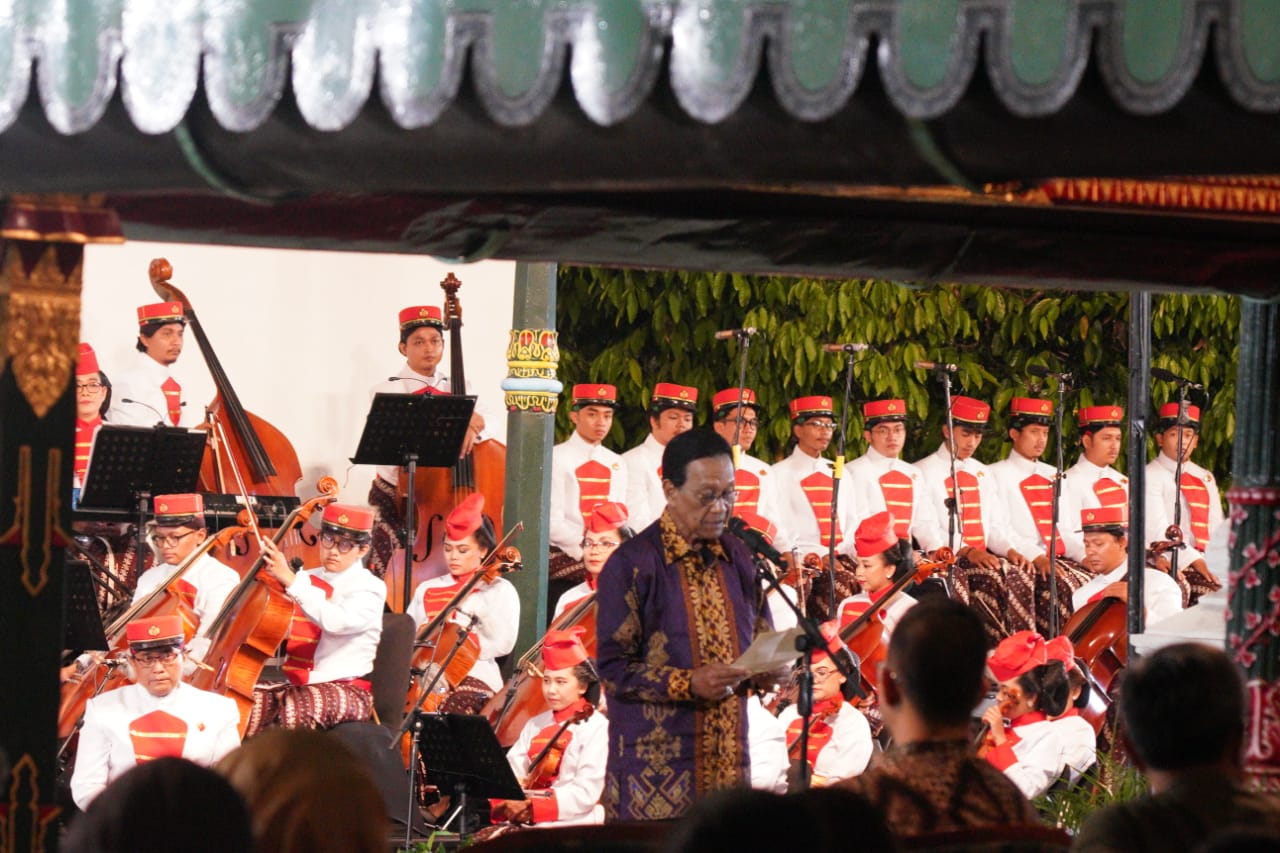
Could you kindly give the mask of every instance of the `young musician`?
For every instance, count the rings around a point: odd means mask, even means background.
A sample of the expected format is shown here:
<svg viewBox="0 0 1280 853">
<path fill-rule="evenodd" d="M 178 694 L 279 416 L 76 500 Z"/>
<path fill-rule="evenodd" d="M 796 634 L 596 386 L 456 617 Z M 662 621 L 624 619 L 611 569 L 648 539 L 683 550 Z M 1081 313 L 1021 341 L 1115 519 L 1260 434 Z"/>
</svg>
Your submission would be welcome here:
<svg viewBox="0 0 1280 853">
<path fill-rule="evenodd" d="M 580 545 L 587 577 L 583 582 L 571 588 L 561 595 L 556 605 L 553 618 L 557 618 L 565 611 L 573 607 L 589 595 L 594 594 L 597 579 L 606 561 L 619 546 L 634 535 L 628 521 L 627 509 L 622 503 L 606 502 L 597 505 L 590 511 Z"/>
<path fill-rule="evenodd" d="M 843 600 L 838 608 L 841 627 L 847 626 L 870 607 L 879 607 L 879 617 L 884 626 L 884 642 L 886 647 L 895 625 L 917 601 L 905 592 L 900 592 L 886 603 L 885 598 L 896 580 L 904 573 L 911 571 L 912 564 L 911 555 L 906 542 L 897 536 L 898 526 L 889 512 L 881 512 L 867 518 L 858 527 L 855 536 L 855 550 L 858 560 L 856 575 L 862 591 Z"/>
<path fill-rule="evenodd" d="M 249 718 L 246 738 L 272 724 L 296 728 L 328 729 L 342 722 L 370 720 L 374 704 L 368 679 L 381 634 L 386 586 L 359 563 L 369 550 L 374 514 L 371 508 L 334 503 L 325 507 L 319 540 L 320 567 L 294 573 L 279 548 L 269 538 L 262 541 L 266 569 L 282 584 L 295 607 L 286 645 L 285 684 L 254 689 L 254 705 Z"/>
<path fill-rule="evenodd" d="M 238 708 L 230 698 L 203 691 L 181 682 L 184 653 L 182 620 L 178 615 L 131 621 L 126 628 L 129 651 L 127 662 L 135 683 L 90 699 L 86 705 L 71 783 L 72 797 L 82 810 L 111 782 L 131 768 L 158 757 L 177 756 L 205 765 L 213 764 L 240 744 Z"/>
<path fill-rule="evenodd" d="M 822 787 L 859 774 L 868 766 L 872 752 L 872 736 L 867 719 L 848 701 L 855 696 L 854 686 L 835 666 L 832 657 L 840 653 L 852 664 L 848 651 L 839 638 L 836 622 L 830 621 L 820 626 L 828 646 L 823 649 L 815 649 L 812 656 L 813 690 L 813 707 L 809 725 L 807 759 L 811 774 L 811 786 Z M 804 722 L 795 705 L 789 705 L 777 717 L 786 727 L 788 749 L 793 761 L 800 759 L 800 736 Z"/>
<path fill-rule="evenodd" d="M 1062 491 L 1073 511 L 1128 504 L 1128 479 L 1113 467 L 1123 446 L 1124 407 L 1104 405 L 1081 408 L 1077 413 L 1082 451 L 1078 461 L 1065 472 Z M 1068 539 L 1067 556 L 1079 562 L 1085 559 L 1082 541 L 1074 536 Z"/>
<path fill-rule="evenodd" d="M 466 643 L 476 646 L 477 659 L 459 692 L 483 694 L 484 698 L 501 688 L 503 682 L 495 659 L 509 653 L 514 646 L 518 630 L 520 601 L 514 586 L 504 578 L 495 577 L 492 581 L 476 585 L 458 607 L 449 614 L 447 621 L 471 629 Z M 485 500 L 483 494 L 475 493 L 458 505 L 446 518 L 443 551 L 449 573 L 423 582 L 414 591 L 408 611 L 418 628 L 436 618 L 446 605 L 477 572 L 496 546 L 497 538 L 492 521 L 483 512 Z"/>
<path fill-rule="evenodd" d="M 693 418 L 697 408 L 698 390 L 693 387 L 662 382 L 656 384 L 653 390 L 648 413 L 650 433 L 642 444 L 622 454 L 628 473 L 626 502 L 634 527 L 638 531 L 647 527 L 658 518 L 666 504 L 666 497 L 662 487 L 662 457 L 666 446 L 672 438 L 693 428 Z"/>
<path fill-rule="evenodd" d="M 769 474 L 770 465 L 748 453 L 758 433 L 761 410 L 756 394 L 752 388 L 734 388 L 720 390 L 712 398 L 712 429 L 733 446 L 738 432 L 735 454 L 735 486 L 737 497 L 734 507 L 734 515 L 743 518 L 753 514 L 777 525 L 778 512 L 771 478 Z"/>
<path fill-rule="evenodd" d="M 77 500 L 79 491 L 82 487 L 89 463 L 93 441 L 98 430 L 102 425 L 110 404 L 111 386 L 104 373 L 100 370 L 95 352 L 89 344 L 81 342 L 79 348 L 75 377 L 76 399 L 76 427 L 73 484 Z"/>
<path fill-rule="evenodd" d="M 527 797 L 522 800 L 491 800 L 491 819 L 496 823 L 504 820 L 539 827 L 602 824 L 605 812 L 599 802 L 603 791 L 608 745 L 608 720 L 593 707 L 599 695 L 599 679 L 580 637 L 585 629 L 580 627 L 567 631 L 548 631 L 542 647 L 543 691 L 549 710 L 530 718 L 506 756 Z"/>
<path fill-rule="evenodd" d="M 139 329 L 134 363 L 116 377 L 108 419 L 114 425 L 191 427 L 202 421 L 203 413 L 198 406 L 187 405 L 183 398 L 181 386 L 171 372 L 183 349 L 186 320 L 182 304 L 178 302 L 165 302 L 140 306 L 137 310 Z"/>
<path fill-rule="evenodd" d="M 1175 501 L 1179 499 L 1174 477 L 1181 451 L 1181 501 L 1180 528 L 1185 548 L 1178 552 L 1179 573 L 1197 572 L 1210 582 L 1210 589 L 1220 585 L 1207 565 L 1205 555 L 1211 537 L 1220 533 L 1225 519 L 1219 492 L 1212 473 L 1189 459 L 1198 443 L 1202 412 L 1197 406 L 1189 405 L 1182 426 L 1178 422 L 1179 403 L 1173 402 L 1160 407 L 1155 436 L 1160 451 L 1146 467 L 1145 512 L 1146 541 L 1166 540 L 1166 530 L 1173 525 Z M 1158 568 L 1169 572 L 1171 562 L 1166 554 L 1157 559 Z"/>
<path fill-rule="evenodd" d="M 1061 714 L 1050 718 L 1062 742 L 1064 761 L 1073 783 L 1097 761 L 1097 734 L 1091 724 L 1079 712 L 1088 706 L 1091 690 L 1084 662 L 1075 656 L 1074 646 L 1067 636 L 1058 636 L 1046 643 L 1046 656 L 1048 660 L 1059 660 L 1065 668 L 1069 686 L 1067 707 Z"/>
</svg>

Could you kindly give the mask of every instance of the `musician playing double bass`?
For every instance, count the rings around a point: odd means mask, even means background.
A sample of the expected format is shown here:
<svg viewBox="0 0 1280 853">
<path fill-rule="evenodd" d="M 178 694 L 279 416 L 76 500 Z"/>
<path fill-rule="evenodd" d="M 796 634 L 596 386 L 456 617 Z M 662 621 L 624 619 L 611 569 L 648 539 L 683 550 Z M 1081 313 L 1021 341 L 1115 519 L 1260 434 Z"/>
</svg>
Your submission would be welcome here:
<svg viewBox="0 0 1280 853">
<path fill-rule="evenodd" d="M 374 386 L 370 393 L 413 394 L 455 394 L 449 376 L 439 369 L 445 346 L 443 313 L 438 306 L 409 306 L 399 312 L 399 352 L 407 360 L 395 376 Z M 378 517 L 373 536 L 368 564 L 370 570 L 378 577 L 383 575 L 395 549 L 401 547 L 404 523 L 403 501 L 396 496 L 400 468 L 393 466 L 379 466 L 371 486 L 368 502 L 377 510 Z M 483 404 L 477 400 L 477 408 L 472 414 L 462 449 L 464 457 L 476 442 L 491 437 L 487 432 Z M 465 394 L 474 394 L 468 382 Z"/>
<path fill-rule="evenodd" d="M 294 572 L 280 549 L 269 539 L 261 539 L 266 569 L 280 582 L 295 606 L 286 644 L 285 684 L 255 687 L 245 738 L 272 724 L 292 728 L 328 729 L 342 722 L 370 720 L 373 707 L 371 684 L 366 678 L 371 671 L 381 632 L 386 586 L 359 562 L 368 553 L 374 514 L 371 508 L 332 503 L 325 507 L 319 539 L 320 567 Z"/>
</svg>

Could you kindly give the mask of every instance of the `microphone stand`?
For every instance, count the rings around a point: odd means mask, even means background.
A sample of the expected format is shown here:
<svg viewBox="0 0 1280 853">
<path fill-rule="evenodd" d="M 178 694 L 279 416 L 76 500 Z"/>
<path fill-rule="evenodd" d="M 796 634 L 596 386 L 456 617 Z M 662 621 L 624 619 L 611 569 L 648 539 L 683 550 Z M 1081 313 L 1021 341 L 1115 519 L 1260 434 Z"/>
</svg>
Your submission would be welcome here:
<svg viewBox="0 0 1280 853">
<path fill-rule="evenodd" d="M 835 579 L 836 548 L 835 542 L 838 520 L 839 490 L 843 477 L 846 450 L 848 413 L 850 404 L 854 350 L 846 346 L 845 379 L 843 393 L 843 405 L 840 420 L 837 453 L 832 472 L 832 494 L 830 510 L 830 527 L 831 533 L 828 544 L 828 570 L 830 618 L 836 618 L 836 611 L 838 603 Z M 846 535 L 850 532 L 844 531 Z"/>
<path fill-rule="evenodd" d="M 1057 637 L 1060 632 L 1058 607 L 1059 603 L 1057 580 L 1057 562 L 1058 529 L 1060 513 L 1061 490 L 1064 473 L 1063 442 L 1063 406 L 1068 383 L 1064 377 L 1059 376 L 1057 386 L 1057 402 L 1055 410 L 1055 432 L 1056 450 L 1055 473 L 1051 495 L 1051 526 L 1049 543 L 1049 587 L 1050 601 L 1049 624 L 1051 637 Z"/>
<path fill-rule="evenodd" d="M 957 545 L 955 538 L 957 525 L 962 517 L 963 497 L 957 478 L 955 453 L 956 452 L 955 429 L 952 408 L 951 378 L 949 372 L 939 372 L 944 391 L 944 407 L 946 424 L 948 432 L 949 467 L 952 486 L 952 495 L 944 500 L 948 513 L 948 543 L 958 558 L 963 544 L 963 528 L 961 523 L 961 542 Z"/>
<path fill-rule="evenodd" d="M 1184 446 L 1182 429 L 1187 420 L 1188 411 L 1187 386 L 1184 382 L 1178 382 L 1179 394 L 1178 413 L 1176 421 L 1177 435 L 1177 453 L 1174 472 L 1175 498 L 1173 510 L 1173 523 L 1181 535 L 1182 502 L 1183 498 L 1181 478 L 1182 474 Z M 1178 576 L 1179 548 L 1172 548 L 1170 552 L 1170 576 L 1176 581 Z M 1184 533 L 1179 541 L 1187 541 Z M 1197 543 L 1203 549 L 1204 543 Z"/>
<path fill-rule="evenodd" d="M 745 329 L 734 330 L 734 337 L 741 343 L 738 378 L 738 402 L 736 411 L 732 446 L 733 444 L 734 465 L 736 470 L 739 464 L 740 442 L 740 437 L 743 420 L 743 409 L 744 405 L 747 362 L 751 338 L 751 334 Z"/>
</svg>

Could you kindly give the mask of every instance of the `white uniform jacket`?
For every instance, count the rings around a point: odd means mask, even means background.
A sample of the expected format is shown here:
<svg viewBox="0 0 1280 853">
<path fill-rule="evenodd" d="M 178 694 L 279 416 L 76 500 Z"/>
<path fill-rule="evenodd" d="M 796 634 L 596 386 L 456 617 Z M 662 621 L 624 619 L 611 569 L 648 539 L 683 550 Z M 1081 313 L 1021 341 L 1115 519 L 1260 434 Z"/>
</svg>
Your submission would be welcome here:
<svg viewBox="0 0 1280 853">
<path fill-rule="evenodd" d="M 901 592 L 880 610 L 880 617 L 884 627 L 884 642 L 886 647 L 893 630 L 908 610 L 919 602 L 905 592 Z M 874 606 L 871 596 L 865 592 L 860 592 L 841 601 L 837 610 L 841 627 L 847 625 L 859 616 L 861 612 Z"/>
<path fill-rule="evenodd" d="M 897 472 L 911 481 L 912 492 L 911 507 L 908 519 L 909 532 L 923 550 L 931 552 L 945 544 L 946 532 L 936 516 L 933 502 L 929 499 L 923 484 L 923 476 L 916 466 L 897 458 L 890 458 L 869 447 L 866 453 L 847 464 L 841 484 L 841 502 L 848 500 L 847 495 L 854 492 L 853 504 L 858 507 L 860 514 L 857 520 L 859 524 L 866 518 L 886 510 L 899 522 L 906 508 L 898 504 L 889 506 L 880 480 L 891 472 Z"/>
<path fill-rule="evenodd" d="M 142 352 L 134 352 L 132 364 L 118 374 L 112 376 L 112 399 L 106 420 L 113 426 L 136 426 L 153 427 L 160 423 L 169 427 L 174 426 L 169 416 L 167 399 L 161 386 L 167 380 L 173 377 L 181 386 L 182 380 L 172 374 L 171 369 Z M 200 423 L 204 417 L 203 406 L 188 400 L 185 391 L 180 391 L 180 400 L 184 402 L 177 426 L 188 428 Z M 125 398 L 136 402 L 126 404 Z"/>
<path fill-rule="evenodd" d="M 193 610 L 199 621 L 195 636 L 188 648 L 189 656 L 201 660 L 208 646 L 207 632 L 226 599 L 240 582 L 240 576 L 232 569 L 205 553 L 179 579 L 180 588 L 184 582 L 194 588 Z M 165 585 L 178 567 L 172 564 L 153 565 L 139 577 L 132 601 L 136 602 L 159 587 Z M 190 590 L 184 588 L 179 591 L 190 594 Z"/>
<path fill-rule="evenodd" d="M 1209 540 L 1220 534 L 1225 517 L 1218 488 L 1213 474 L 1194 462 L 1188 461 L 1181 466 L 1184 479 L 1188 474 L 1203 484 L 1208 497 L 1207 516 L 1208 536 L 1203 541 L 1195 535 L 1188 490 L 1184 489 L 1181 496 L 1180 528 L 1187 547 L 1179 551 L 1179 567 L 1186 567 L 1196 560 L 1204 559 Z M 1176 461 L 1160 452 L 1146 467 L 1145 502 L 1145 544 L 1165 539 L 1165 530 L 1173 524 L 1175 499 L 1177 495 L 1174 478 Z"/>
<path fill-rule="evenodd" d="M 581 508 L 581 493 L 576 471 L 589 462 L 597 462 L 608 470 L 609 481 L 608 492 L 600 501 L 626 502 L 629 472 L 622 456 L 599 444 L 590 444 L 575 431 L 567 440 L 553 447 L 550 490 L 549 543 L 575 559 L 581 559 L 585 522 Z"/>
<path fill-rule="evenodd" d="M 479 656 L 469 674 L 496 691 L 502 687 L 503 681 L 495 659 L 511 652 L 515 644 L 519 627 L 520 599 L 515 587 L 508 581 L 500 577 L 487 584 L 480 583 L 450 615 L 448 622 L 465 626 L 470 621 L 465 613 L 476 618 L 471 633 L 479 642 Z M 428 591 L 459 586 L 459 582 L 447 574 L 420 583 L 414 592 L 408 612 L 419 629 L 428 621 L 424 598 Z"/>
<path fill-rule="evenodd" d="M 660 472 L 665 445 L 661 444 L 650 433 L 641 444 L 621 455 L 627 470 L 626 504 L 631 526 L 637 532 L 647 527 L 659 517 L 666 506 L 666 498 L 662 488 Z"/>
<path fill-rule="evenodd" d="M 797 550 L 801 559 L 808 553 L 827 554 L 827 548 L 823 543 L 818 518 L 801 482 L 816 473 L 832 476 L 833 462 L 823 457 L 810 457 L 797 447 L 790 455 L 772 466 L 770 474 L 777 503 L 777 519 L 773 519 L 778 529 L 778 536 L 774 543 L 779 551 Z M 842 554 L 852 554 L 854 534 L 861 511 L 854 492 L 848 492 L 841 487 L 837 511 L 838 529 L 836 552 Z M 829 506 L 821 509 L 825 521 L 829 516 Z"/>
<path fill-rule="evenodd" d="M 840 701 L 834 721 L 826 720 L 833 728 L 830 740 L 819 750 L 811 771 L 815 777 L 821 777 L 825 786 L 840 780 L 856 776 L 865 770 L 871 758 L 873 747 L 870 727 L 863 714 L 846 701 Z M 796 705 L 790 705 L 779 714 L 778 719 L 791 739 L 792 723 L 800 724 L 800 718 Z"/>
<path fill-rule="evenodd" d="M 608 750 L 608 720 L 601 712 L 595 712 L 586 720 L 570 725 L 566 732 L 570 739 L 564 751 L 555 780 L 548 789 L 529 792 L 529 797 L 533 804 L 535 827 L 566 826 L 604 823 L 604 809 L 599 803 L 603 791 Z M 540 731 L 556 723 L 554 713 L 548 710 L 533 717 L 525 725 L 515 743 L 507 753 L 508 761 L 518 780 L 523 780 L 531 766 L 531 744 Z"/>
<path fill-rule="evenodd" d="M 1065 715 L 1053 720 L 1051 724 L 1056 728 L 1063 747 L 1063 762 L 1069 771 L 1072 783 L 1078 780 L 1080 776 L 1097 762 L 1097 736 L 1091 724 L 1078 714 L 1073 707 Z"/>
<path fill-rule="evenodd" d="M 783 794 L 787 793 L 789 760 L 786 738 L 786 727 L 780 720 L 765 709 L 758 695 L 753 694 L 747 698 L 748 750 L 751 764 L 750 783 L 752 788 Z"/>
<path fill-rule="evenodd" d="M 318 683 L 362 677 L 370 673 L 382 629 L 382 616 L 386 594 L 386 584 L 358 563 L 337 574 L 320 569 L 312 569 L 300 572 L 286 590 L 308 619 L 320 628 L 321 634 L 307 682 Z M 328 598 L 324 589 L 311 583 L 312 577 L 332 587 L 332 593 Z"/>
<path fill-rule="evenodd" d="M 1029 551 L 1021 551 L 1022 556 L 1031 560 L 1047 555 L 1048 547 L 1044 533 L 1037 524 L 1022 485 L 1024 481 L 1037 474 L 1047 482 L 1047 486 L 1032 494 L 1031 500 L 1045 503 L 1043 508 L 1046 518 L 1052 513 L 1052 489 L 1056 471 L 1054 467 L 1038 460 L 1030 460 L 1012 450 L 1006 458 L 989 466 L 989 471 L 995 478 L 1006 505 L 1006 513 L 1014 535 L 1020 540 L 1028 543 Z M 1079 509 L 1075 507 L 1065 487 L 1060 490 L 1057 533 L 1066 557 L 1074 553 L 1083 555 L 1083 541 L 1079 529 Z"/>
<path fill-rule="evenodd" d="M 1053 721 L 1042 720 L 1013 727 L 1013 731 L 1019 738 L 1010 749 L 1008 741 L 988 755 L 988 759 L 1010 779 L 1029 800 L 1046 792 L 1061 775 L 1065 764 L 1064 747 L 1059 730 Z"/>
<path fill-rule="evenodd" d="M 992 474 L 988 466 L 974 458 L 956 460 L 956 475 L 962 482 L 961 494 L 957 504 L 958 511 L 971 513 L 974 489 L 963 486 L 964 474 L 972 475 L 976 480 L 986 550 L 1002 558 L 1012 549 L 1025 556 L 1036 547 L 1036 541 L 1024 539 L 1016 535 L 1008 519 L 1006 506 L 996 479 Z M 933 503 L 935 514 L 944 533 L 950 528 L 946 504 L 948 493 L 946 484 L 951 475 L 949 449 L 944 442 L 934 453 L 915 463 L 923 474 L 926 494 Z M 955 536 L 949 545 L 956 554 L 965 543 L 961 537 L 964 528 L 958 515 Z"/>
<path fill-rule="evenodd" d="M 1177 584 L 1167 573 L 1152 569 L 1144 569 L 1144 605 L 1146 609 L 1146 628 L 1182 611 L 1182 593 Z M 1122 562 L 1120 566 L 1104 574 L 1098 574 L 1076 590 L 1072 597 L 1073 611 L 1081 609 L 1097 594 L 1112 583 L 1127 580 L 1128 572 L 1127 563 Z"/>
</svg>

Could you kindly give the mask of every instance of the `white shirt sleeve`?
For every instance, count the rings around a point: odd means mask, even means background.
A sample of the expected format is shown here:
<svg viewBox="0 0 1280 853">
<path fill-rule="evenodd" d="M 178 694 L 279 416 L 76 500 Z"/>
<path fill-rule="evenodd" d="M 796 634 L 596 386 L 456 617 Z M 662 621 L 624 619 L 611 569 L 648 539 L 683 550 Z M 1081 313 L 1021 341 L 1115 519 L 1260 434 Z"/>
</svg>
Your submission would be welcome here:
<svg viewBox="0 0 1280 853">
<path fill-rule="evenodd" d="M 355 589 L 348 593 L 326 600 L 324 591 L 310 583 L 305 576 L 298 575 L 285 591 L 295 600 L 309 619 L 319 626 L 324 633 L 336 636 L 363 633 L 372 624 L 380 621 L 385 598 L 371 589 Z"/>
<path fill-rule="evenodd" d="M 110 772 L 110 737 L 93 701 L 91 699 L 86 706 L 76 754 L 75 766 L 71 781 L 71 791 L 74 802 L 83 810 L 106 787 Z"/>
<path fill-rule="evenodd" d="M 813 774 L 823 778 L 827 784 L 855 776 L 863 772 L 869 763 L 873 748 L 870 727 L 862 713 L 845 701 L 841 706 L 834 725 L 831 739 L 819 753 L 814 763 Z"/>
<path fill-rule="evenodd" d="M 558 810 L 558 820 L 564 821 L 580 819 L 589 815 L 603 795 L 608 747 L 608 722 L 593 715 L 592 719 L 570 727 L 572 739 L 564 751 L 556 780 L 552 784 Z"/>
</svg>

